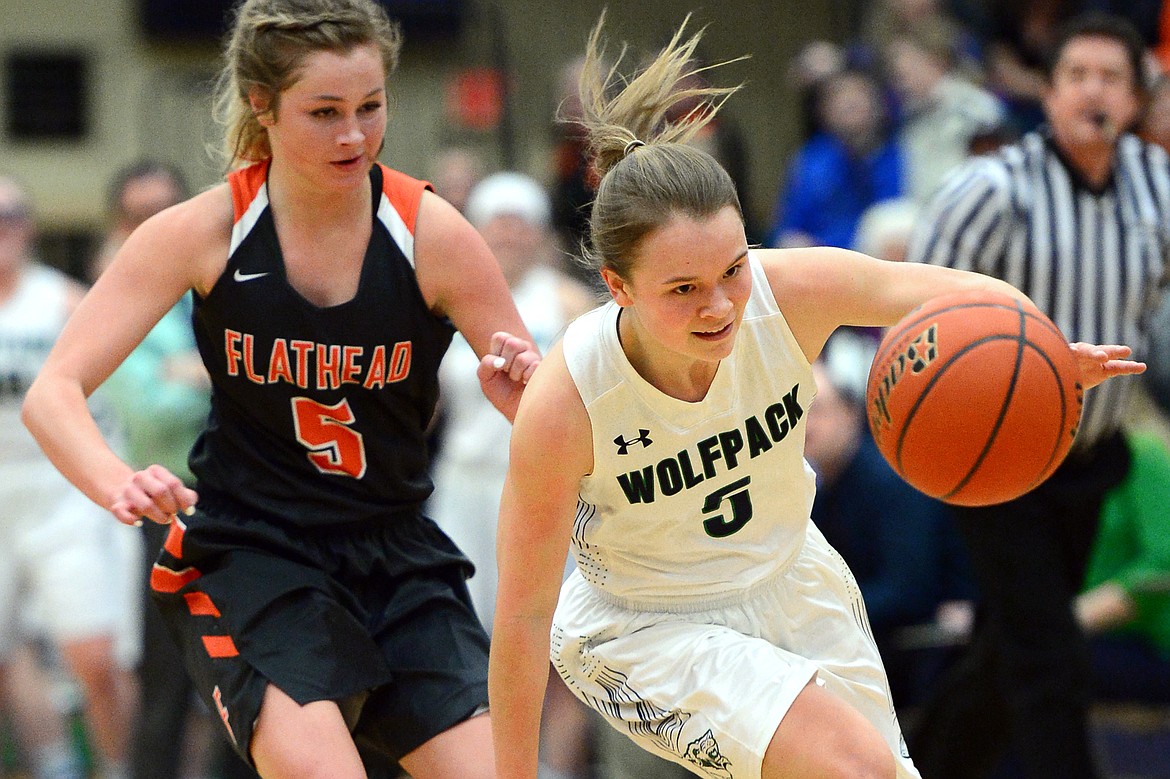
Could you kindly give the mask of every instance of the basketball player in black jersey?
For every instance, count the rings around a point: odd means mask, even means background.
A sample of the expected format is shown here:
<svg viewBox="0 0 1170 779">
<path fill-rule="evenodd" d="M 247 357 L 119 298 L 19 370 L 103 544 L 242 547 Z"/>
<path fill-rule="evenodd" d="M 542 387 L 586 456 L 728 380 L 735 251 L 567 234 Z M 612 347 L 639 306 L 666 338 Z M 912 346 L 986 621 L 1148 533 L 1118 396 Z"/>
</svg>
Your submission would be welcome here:
<svg viewBox="0 0 1170 779">
<path fill-rule="evenodd" d="M 511 420 L 524 384 L 540 362 L 491 253 L 471 225 L 424 184 L 377 163 L 386 127 L 386 78 L 396 65 L 400 35 L 374 0 L 246 0 L 239 8 L 227 46 L 219 103 L 227 133 L 228 181 L 151 218 L 132 234 L 81 305 L 28 396 L 24 420 L 61 471 L 124 524 L 148 520 L 172 525 L 151 585 L 198 688 L 236 749 L 264 776 L 353 778 L 407 771 L 416 779 L 494 778 L 486 703 L 487 639 L 471 608 L 464 583 L 472 568 L 464 556 L 418 509 L 430 490 L 424 434 L 435 404 L 439 360 L 457 329 L 481 358 L 478 374 L 486 395 Z M 158 464 L 136 472 L 109 449 L 89 415 L 84 401 L 187 289 L 195 290 L 195 336 L 213 382 L 212 412 L 191 456 L 196 491 Z"/>
</svg>

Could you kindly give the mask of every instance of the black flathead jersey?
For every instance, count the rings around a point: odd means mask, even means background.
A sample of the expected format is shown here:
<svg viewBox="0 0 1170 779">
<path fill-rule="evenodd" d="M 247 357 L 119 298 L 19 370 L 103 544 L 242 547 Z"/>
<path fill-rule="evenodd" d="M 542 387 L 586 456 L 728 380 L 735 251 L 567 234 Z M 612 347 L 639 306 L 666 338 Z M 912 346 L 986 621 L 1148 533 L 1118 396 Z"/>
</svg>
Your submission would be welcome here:
<svg viewBox="0 0 1170 779">
<path fill-rule="evenodd" d="M 370 172 L 375 222 L 354 299 L 325 309 L 308 302 L 288 282 L 267 195 L 266 162 L 230 174 L 235 214 L 230 256 L 224 272 L 206 298 L 197 298 L 193 317 L 198 346 L 213 382 L 210 422 L 192 450 L 191 465 L 200 489 L 304 527 L 368 521 L 417 507 L 430 492 L 425 432 L 437 402 L 437 370 L 455 329 L 428 310 L 417 283 L 413 263 L 413 230 L 425 184 L 378 164 Z"/>
</svg>

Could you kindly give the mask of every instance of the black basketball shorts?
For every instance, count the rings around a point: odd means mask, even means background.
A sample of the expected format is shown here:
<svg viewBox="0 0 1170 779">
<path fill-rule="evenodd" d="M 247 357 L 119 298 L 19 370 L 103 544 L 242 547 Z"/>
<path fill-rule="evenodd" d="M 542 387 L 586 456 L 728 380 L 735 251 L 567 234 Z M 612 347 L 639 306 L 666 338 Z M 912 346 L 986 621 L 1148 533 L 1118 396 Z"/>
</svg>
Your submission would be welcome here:
<svg viewBox="0 0 1170 779">
<path fill-rule="evenodd" d="M 337 701 L 364 759 L 391 763 L 487 706 L 488 638 L 471 606 L 465 582 L 471 566 L 432 521 L 412 513 L 370 526 L 323 531 L 288 528 L 236 509 L 204 508 L 202 498 L 199 510 L 173 525 L 152 572 L 152 592 L 199 692 L 211 711 L 216 712 L 232 745 L 251 766 L 249 746 L 266 687 L 271 683 L 302 705 L 323 699 Z"/>
</svg>

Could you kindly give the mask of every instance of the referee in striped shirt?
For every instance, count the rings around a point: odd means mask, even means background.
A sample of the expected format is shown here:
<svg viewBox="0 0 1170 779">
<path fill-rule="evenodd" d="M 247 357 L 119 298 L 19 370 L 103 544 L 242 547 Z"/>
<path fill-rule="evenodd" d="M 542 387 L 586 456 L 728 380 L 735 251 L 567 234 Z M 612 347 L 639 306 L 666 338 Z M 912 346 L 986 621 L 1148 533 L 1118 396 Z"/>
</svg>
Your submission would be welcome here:
<svg viewBox="0 0 1170 779">
<path fill-rule="evenodd" d="M 1170 249 L 1170 165 L 1165 152 L 1124 131 L 1137 121 L 1143 102 L 1143 41 L 1126 21 L 1095 14 L 1074 19 L 1062 29 L 1050 59 L 1044 105 L 1047 124 L 993 155 L 976 158 L 950 176 L 927 208 L 911 246 L 909 260 L 973 270 L 1005 279 L 1026 293 L 1072 341 L 1133 346 L 1135 360 L 1143 359 L 1147 337 L 1145 328 L 1167 272 Z M 1082 421 L 1070 457 L 1047 482 L 1021 498 L 999 506 L 956 510 L 982 594 L 979 616 L 968 651 L 927 702 L 918 727 L 910 733 L 911 752 L 924 777 L 984 777 L 994 760 L 1011 747 L 1026 777 L 1097 778 L 1087 726 L 1091 687 L 1088 646 L 1075 622 L 1071 601 L 1080 588 L 1104 493 L 1126 477 L 1129 455 L 1120 431 L 1134 377 L 1121 377 L 1086 392 Z"/>
</svg>

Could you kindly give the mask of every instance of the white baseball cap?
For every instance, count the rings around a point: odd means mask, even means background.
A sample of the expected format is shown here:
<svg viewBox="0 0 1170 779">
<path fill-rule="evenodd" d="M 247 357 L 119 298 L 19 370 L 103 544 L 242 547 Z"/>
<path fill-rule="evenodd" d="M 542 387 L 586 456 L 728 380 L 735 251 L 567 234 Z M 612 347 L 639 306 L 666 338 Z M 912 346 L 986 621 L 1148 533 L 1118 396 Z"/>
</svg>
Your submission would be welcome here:
<svg viewBox="0 0 1170 779">
<path fill-rule="evenodd" d="M 512 215 L 520 217 L 534 226 L 547 227 L 551 220 L 551 203 L 545 188 L 532 177 L 517 172 L 501 172 L 488 176 L 474 186 L 468 196 L 465 208 L 465 216 L 474 227 L 481 228 L 493 219 L 503 215 Z"/>
</svg>

